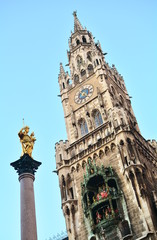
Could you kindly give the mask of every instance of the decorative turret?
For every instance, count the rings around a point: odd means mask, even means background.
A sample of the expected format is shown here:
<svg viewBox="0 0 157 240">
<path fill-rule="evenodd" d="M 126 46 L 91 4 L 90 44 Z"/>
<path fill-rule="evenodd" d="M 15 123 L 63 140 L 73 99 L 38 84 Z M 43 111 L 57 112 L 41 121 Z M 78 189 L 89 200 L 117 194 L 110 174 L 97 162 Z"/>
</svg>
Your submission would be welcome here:
<svg viewBox="0 0 157 240">
<path fill-rule="evenodd" d="M 65 90 L 66 88 L 67 90 L 70 84 L 70 77 L 68 73 L 69 72 L 65 72 L 63 66 L 61 62 L 60 64 L 60 72 L 58 77 L 58 81 L 60 86 L 60 90 L 61 92 Z"/>
</svg>

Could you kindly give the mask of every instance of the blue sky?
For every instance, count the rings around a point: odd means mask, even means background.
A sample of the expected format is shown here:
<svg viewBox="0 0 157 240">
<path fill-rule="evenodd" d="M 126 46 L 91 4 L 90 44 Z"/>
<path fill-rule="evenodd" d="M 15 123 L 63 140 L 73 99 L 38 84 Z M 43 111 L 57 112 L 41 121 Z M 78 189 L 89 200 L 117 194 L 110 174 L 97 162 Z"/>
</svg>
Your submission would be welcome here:
<svg viewBox="0 0 157 240">
<path fill-rule="evenodd" d="M 67 62 L 68 39 L 74 26 L 72 12 L 76 9 L 82 25 L 92 32 L 96 40 L 100 41 L 103 51 L 108 53 L 106 60 L 110 65 L 115 64 L 119 72 L 124 78 L 129 93 L 132 97 L 132 104 L 141 132 L 146 139 L 157 139 L 156 125 L 157 121 L 157 113 L 156 109 L 157 101 L 157 32 L 156 28 L 157 18 L 157 2 L 153 0 L 112 0 L 84 1 L 80 0 L 54 1 L 50 0 L 18 1 L 0 0 L 0 114 L 1 145 L 0 150 L 1 167 L 0 182 L 1 195 L 0 204 L 0 224 L 1 228 L 0 239 L 15 240 L 20 240 L 20 187 L 17 174 L 14 169 L 10 167 L 10 163 L 20 158 L 21 146 L 17 134 L 22 126 L 22 119 L 25 118 L 25 124 L 30 126 L 30 131 L 34 131 L 37 139 L 34 147 L 33 158 L 42 162 L 42 166 L 37 171 L 34 185 L 35 189 L 36 208 L 38 235 L 38 240 L 44 240 L 49 238 L 65 229 L 64 219 L 62 214 L 59 189 L 57 176 L 51 171 L 55 169 L 55 153 L 54 149 L 55 143 L 61 139 L 66 139 L 63 111 L 60 99 L 56 96 L 59 94 L 58 77 L 60 61 L 65 66 Z"/>
</svg>

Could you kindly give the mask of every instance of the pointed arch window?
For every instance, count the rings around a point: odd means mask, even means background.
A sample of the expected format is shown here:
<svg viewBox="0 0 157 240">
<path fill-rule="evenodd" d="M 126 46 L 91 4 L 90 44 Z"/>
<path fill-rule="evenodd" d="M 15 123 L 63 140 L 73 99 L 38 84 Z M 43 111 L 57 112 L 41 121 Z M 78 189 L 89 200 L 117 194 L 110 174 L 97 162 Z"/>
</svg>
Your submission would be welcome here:
<svg viewBox="0 0 157 240">
<path fill-rule="evenodd" d="M 63 81 L 62 87 L 63 85 L 63 89 L 65 89 L 65 83 Z"/>
<path fill-rule="evenodd" d="M 76 39 L 76 44 L 79 45 L 80 43 L 79 39 Z"/>
<path fill-rule="evenodd" d="M 88 132 L 88 127 L 86 122 L 85 119 L 81 119 L 79 122 L 80 129 L 81 135 L 82 136 L 86 135 Z"/>
<path fill-rule="evenodd" d="M 83 36 L 82 39 L 83 43 L 86 43 L 87 42 L 85 36 Z"/>
<path fill-rule="evenodd" d="M 94 65 L 90 64 L 88 66 L 88 70 L 89 76 L 91 73 L 92 75 L 94 71 L 93 66 Z"/>
<path fill-rule="evenodd" d="M 99 62 L 97 58 L 96 60 L 96 64 L 99 65 Z"/>
<path fill-rule="evenodd" d="M 79 77 L 76 73 L 74 76 L 74 82 L 76 85 L 79 81 Z"/>
<path fill-rule="evenodd" d="M 115 75 L 114 74 L 114 78 L 116 82 L 118 81 Z"/>
<path fill-rule="evenodd" d="M 82 77 L 86 75 L 86 70 L 82 69 L 81 71 L 81 75 Z"/>
<path fill-rule="evenodd" d="M 101 126 L 99 125 L 103 124 L 103 122 L 101 114 L 99 111 L 100 110 L 94 110 L 93 113 L 94 120 L 95 126 L 96 127 Z"/>
<path fill-rule="evenodd" d="M 120 96 L 120 103 L 123 107 L 124 103 L 124 100 L 122 96 L 120 94 L 119 98 Z"/>
<path fill-rule="evenodd" d="M 87 58 L 91 63 L 92 61 L 92 55 L 90 51 L 88 52 L 87 53 Z"/>
</svg>

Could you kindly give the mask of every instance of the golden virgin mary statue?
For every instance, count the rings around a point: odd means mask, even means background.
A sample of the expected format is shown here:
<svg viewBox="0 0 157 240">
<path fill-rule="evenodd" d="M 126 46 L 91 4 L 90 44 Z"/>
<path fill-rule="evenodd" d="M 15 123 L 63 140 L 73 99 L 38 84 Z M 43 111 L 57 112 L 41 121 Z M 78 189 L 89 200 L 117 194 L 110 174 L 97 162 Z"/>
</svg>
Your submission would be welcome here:
<svg viewBox="0 0 157 240">
<path fill-rule="evenodd" d="M 21 145 L 22 143 L 22 156 L 26 153 L 30 156 L 32 157 L 32 153 L 34 145 L 34 143 L 36 140 L 36 138 L 34 136 L 34 132 L 32 132 L 29 136 L 28 132 L 29 134 L 29 128 L 30 127 L 26 126 L 24 127 L 19 131 L 18 135 L 20 139 Z"/>
</svg>

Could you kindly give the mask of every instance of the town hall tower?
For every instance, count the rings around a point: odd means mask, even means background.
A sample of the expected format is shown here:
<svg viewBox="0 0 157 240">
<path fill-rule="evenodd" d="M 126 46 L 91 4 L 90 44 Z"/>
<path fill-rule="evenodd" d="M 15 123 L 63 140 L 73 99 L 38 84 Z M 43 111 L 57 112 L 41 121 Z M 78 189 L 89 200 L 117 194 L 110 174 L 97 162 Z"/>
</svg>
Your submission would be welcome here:
<svg viewBox="0 0 157 240">
<path fill-rule="evenodd" d="M 70 74 L 64 71 L 63 65 L 60 63 L 60 71 L 58 79 L 59 83 L 61 99 L 63 107 L 68 141 L 58 141 L 55 146 L 56 154 L 56 169 L 59 179 L 59 184 L 60 188 L 63 213 L 65 218 L 67 231 L 69 240 L 94 240 L 103 239 L 107 240 L 130 239 L 134 240 L 141 239 L 157 239 L 156 230 L 157 232 L 157 144 L 155 140 L 149 141 L 145 140 L 141 135 L 137 121 L 132 108 L 130 98 L 125 85 L 124 79 L 118 72 L 115 66 L 110 67 L 105 60 L 106 53 L 103 52 L 99 42 L 95 43 L 92 33 L 82 26 L 77 16 L 76 12 L 74 12 L 74 30 L 69 40 L 68 63 L 70 70 Z"/>
</svg>

